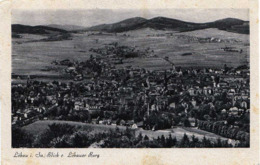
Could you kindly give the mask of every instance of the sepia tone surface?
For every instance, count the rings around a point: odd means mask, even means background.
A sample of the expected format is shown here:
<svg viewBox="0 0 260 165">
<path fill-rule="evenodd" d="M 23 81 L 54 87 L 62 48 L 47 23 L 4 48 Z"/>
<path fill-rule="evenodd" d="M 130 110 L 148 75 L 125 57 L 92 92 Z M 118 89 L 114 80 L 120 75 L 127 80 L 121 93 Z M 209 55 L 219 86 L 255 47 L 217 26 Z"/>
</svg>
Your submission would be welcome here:
<svg viewBox="0 0 260 165">
<path fill-rule="evenodd" d="M 218 53 L 221 53 L 218 51 L 222 51 L 228 55 L 226 56 L 230 55 L 230 59 L 225 58 L 221 60 L 219 60 L 229 64 L 232 67 L 237 67 L 241 65 L 242 64 L 247 64 L 249 61 L 249 50 L 246 48 L 249 43 L 249 41 L 245 36 L 244 34 L 238 34 L 242 36 L 236 36 L 232 32 L 232 37 L 227 35 L 231 33 L 227 33 L 221 34 L 218 30 L 216 33 L 215 29 L 212 29 L 208 28 L 210 29 L 199 31 L 198 33 L 194 33 L 194 31 L 190 31 L 180 33 L 185 35 L 180 35 L 181 39 L 177 40 L 175 40 L 174 41 L 174 37 L 167 40 L 173 41 L 168 43 L 167 42 L 167 41 L 162 42 L 163 41 L 159 39 L 164 37 L 165 36 L 158 36 L 157 32 L 156 30 L 155 35 L 156 40 L 160 41 L 160 42 L 157 43 L 161 43 L 163 44 L 151 44 L 146 40 L 142 41 L 142 40 L 153 32 L 155 32 L 153 30 L 149 29 L 145 31 L 140 30 L 136 30 L 136 31 L 131 33 L 127 32 L 121 35 L 132 36 L 136 35 L 134 38 L 134 42 L 128 39 L 128 40 L 121 42 L 126 45 L 128 45 L 135 46 L 130 42 L 135 43 L 145 43 L 144 47 L 149 46 L 151 45 L 152 49 L 151 51 L 153 51 L 159 54 L 159 55 L 163 54 L 167 54 L 165 56 L 163 55 L 159 59 L 157 54 L 153 57 L 149 57 L 151 61 L 146 63 L 145 63 L 141 60 L 132 59 L 128 61 L 127 60 L 126 58 L 126 62 L 134 67 L 145 67 L 145 69 L 149 70 L 153 70 L 168 69 L 172 68 L 171 61 L 175 61 L 174 62 L 177 67 L 186 65 L 186 67 L 193 67 L 197 68 L 198 66 L 196 65 L 198 62 L 201 63 L 201 67 L 212 67 L 217 70 L 223 67 L 223 64 L 216 62 L 220 59 L 215 60 L 215 62 L 213 58 L 217 56 Z M 13 46 L 12 48 L 13 54 L 12 52 L 13 57 L 12 57 L 14 61 L 13 60 L 12 66 L 13 68 L 12 73 L 16 73 L 18 75 L 13 75 L 13 84 L 17 84 L 17 82 L 21 83 L 21 84 L 28 80 L 29 79 L 23 78 L 23 75 L 30 73 L 34 73 L 29 75 L 34 76 L 42 81 L 46 81 L 46 77 L 48 80 L 48 76 L 44 76 L 44 74 L 51 75 L 52 75 L 51 80 L 65 81 L 66 82 L 68 80 L 61 80 L 58 78 L 60 77 L 55 75 L 55 72 L 57 75 L 57 71 L 52 72 L 53 70 L 50 64 L 56 59 L 58 63 L 59 61 L 64 59 L 59 59 L 55 58 L 55 55 L 50 57 L 49 59 L 42 58 L 42 54 L 40 53 L 37 57 L 33 56 L 33 58 L 29 56 L 26 57 L 22 59 L 23 60 L 25 60 L 25 62 L 21 62 L 21 59 L 16 59 L 18 58 L 16 53 L 20 53 L 22 49 L 23 50 L 25 51 L 24 55 L 28 55 L 28 54 L 27 50 L 30 50 L 32 54 L 37 54 L 37 52 L 45 52 L 47 54 L 58 52 L 60 52 L 61 51 L 53 51 L 52 49 L 56 50 L 63 46 L 65 44 L 64 43 L 56 45 L 52 43 L 51 46 L 45 45 L 45 47 L 43 46 L 41 42 L 39 42 L 40 44 L 38 48 L 34 46 L 37 45 L 30 42 L 32 40 L 34 40 L 32 41 L 44 39 L 45 38 L 38 38 L 35 35 L 36 38 L 30 38 L 31 36 L 22 36 L 22 41 L 17 38 L 17 43 L 16 41 L 17 46 Z M 208 50 L 205 50 L 205 47 L 209 48 L 206 46 L 201 49 L 201 47 L 197 52 L 195 48 L 199 48 L 198 45 L 194 45 L 189 51 L 189 48 L 186 48 L 184 52 L 182 48 L 175 48 L 180 45 L 182 44 L 177 43 L 174 48 L 171 49 L 170 47 L 164 47 L 164 44 L 168 44 L 173 42 L 176 43 L 176 41 L 180 42 L 181 43 L 187 44 L 185 40 L 190 40 L 190 36 L 194 37 L 195 35 L 196 40 L 206 40 L 206 42 L 208 42 L 206 38 L 208 34 L 218 34 L 218 36 L 210 36 L 209 41 L 213 38 L 218 42 L 219 37 L 223 37 L 223 36 L 227 37 L 229 41 L 233 39 L 231 37 L 238 38 L 246 43 L 242 43 L 242 45 L 239 45 L 240 43 L 237 45 L 233 43 L 232 46 L 234 45 L 240 48 L 240 46 L 243 50 L 241 53 L 241 50 L 236 50 L 236 48 L 228 48 L 230 47 L 225 45 L 227 44 L 219 45 L 220 47 L 223 46 L 223 50 L 219 50 L 214 52 L 214 50 L 216 50 L 216 47 L 212 47 Z M 145 157 L 143 157 L 142 154 L 143 150 L 132 150 L 130 151 L 138 155 L 138 157 L 141 156 L 141 159 L 137 159 L 141 162 L 135 162 L 138 163 L 144 163 L 142 164 L 149 163 L 154 163 L 158 164 L 159 163 L 163 163 L 161 164 L 167 163 L 171 164 L 172 159 L 169 155 L 173 154 L 177 154 L 180 152 L 190 153 L 191 157 L 195 156 L 199 156 L 194 153 L 196 149 L 176 149 L 171 149 L 171 150 L 167 149 L 163 149 L 165 156 L 161 155 L 157 155 L 156 152 L 158 150 L 148 150 L 151 152 Z M 120 42 L 123 40 L 116 40 L 117 37 L 106 37 L 102 41 L 102 37 L 98 37 L 98 41 L 96 38 L 90 38 L 88 37 L 89 40 L 85 40 L 85 42 L 81 42 L 88 36 L 81 35 L 81 34 L 77 36 L 78 41 L 74 41 L 72 38 L 73 47 L 71 47 L 72 43 L 67 43 L 68 47 L 69 48 L 64 48 L 67 49 L 62 56 L 66 56 L 67 53 L 72 49 L 77 49 L 70 53 L 76 54 L 80 57 L 80 54 L 87 54 L 86 52 L 90 50 L 89 49 L 95 47 L 93 46 L 87 47 L 84 45 L 89 45 L 90 42 L 94 43 L 96 42 L 105 41 L 104 44 L 110 44 L 112 40 L 113 41 L 120 41 Z M 252 123 L 252 121 L 256 121 L 257 116 L 252 117 L 252 113 L 253 111 L 253 114 L 255 109 L 257 113 L 258 112 L 258 108 L 257 110 L 254 108 L 258 106 L 254 105 L 254 103 L 252 107 L 252 99 L 254 102 L 254 92 L 253 94 L 251 90 L 251 102 L 252 112 L 250 113 L 251 117 L 250 116 L 251 122 L 250 121 L 251 127 L 252 132 L 251 130 L 252 135 L 249 137 L 251 138 L 250 149 L 248 149 L 248 151 L 252 150 L 255 146 L 257 149 L 257 145 L 252 145 L 252 138 L 253 140 L 253 144 L 257 144 L 257 141 L 254 141 L 255 133 L 258 133 L 258 127 L 254 127 L 254 123 Z M 63 150 L 57 150 L 61 152 L 63 151 L 64 153 L 72 151 L 83 152 L 83 153 L 93 151 L 100 154 L 101 155 L 99 161 L 105 154 L 102 153 L 102 150 L 96 149 L 88 149 L 81 151 L 83 150 L 71 150 L 65 149 L 67 150 L 61 149 Z M 27 128 L 24 129 L 31 131 L 39 130 L 39 127 L 37 127 L 37 122 L 35 122 L 35 126 L 30 126 L 29 124 Z M 243 55 L 241 59 L 232 57 L 232 54 L 236 54 L 234 52 L 239 52 Z M 175 57 L 172 58 L 171 54 L 166 53 L 171 52 L 176 49 L 178 50 Z M 224 152 L 229 149 L 222 150 L 223 149 L 215 149 L 210 151 L 215 152 L 219 151 L 223 152 Z M 203 54 L 199 54 L 200 50 L 201 50 L 207 54 L 207 56 L 203 58 Z M 111 159 L 110 157 L 111 162 L 116 161 L 121 161 L 121 159 L 119 159 L 115 160 L 111 154 Z M 177 130 L 173 130 L 173 135 L 177 135 L 178 131 L 182 131 L 184 130 L 179 130 L 175 129 Z M 254 29 L 252 32 L 252 22 L 251 24 L 252 19 L 250 19 L 251 26 L 250 36 L 253 32 L 254 34 Z M 140 35 L 144 35 L 141 39 L 137 40 L 139 42 L 136 42 L 136 37 L 142 36 Z M 250 67 L 251 69 L 255 67 L 254 63 L 250 63 Z M 247 152 L 241 152 L 244 150 L 242 149 L 235 149 L 239 152 L 245 153 Z M 193 58 L 196 54 L 199 57 L 193 62 L 194 58 Z M 198 133 L 202 138 L 204 134 L 200 132 L 195 132 Z M 38 125 L 42 126 L 43 128 L 44 124 L 39 122 Z M 254 52 L 254 49 L 250 48 L 250 53 Z M 37 159 L 33 161 L 38 161 L 39 163 L 42 159 Z M 250 77 L 255 74 L 251 70 L 251 73 Z M 120 63 L 118 68 L 122 67 L 126 67 L 124 65 L 120 66 Z M 202 150 L 201 154 L 208 152 L 208 151 L 204 152 L 202 152 L 206 150 Z M 18 78 L 19 81 L 15 81 L 14 78 Z M 27 150 L 29 153 L 35 150 Z M 28 46 L 23 48 L 24 43 Z M 72 58 L 68 55 L 65 59 L 68 58 Z M 73 77 L 71 78 L 75 80 L 78 78 Z M 252 54 L 250 57 L 250 62 L 252 59 Z M 252 81 L 253 80 L 249 81 L 254 84 L 254 80 Z M 184 132 L 188 131 L 185 127 Z M 232 158 L 232 152 L 229 152 Z M 97 49 L 101 49 L 103 48 L 97 47 Z M 46 52 L 46 50 L 50 50 L 50 52 Z M 64 158 L 60 158 L 61 162 Z M 41 50 L 42 49 L 44 50 L 42 51 L 38 51 L 36 50 Z M 96 52 L 96 49 L 91 50 Z M 86 56 L 82 55 L 83 59 L 84 58 Z M 58 76 L 60 74 L 59 70 L 58 72 Z M 251 45 L 252 43 L 252 38 L 250 44 Z M 15 150 L 17 151 L 21 151 L 20 148 L 19 150 Z M 150 19 L 149 15 L 147 19 Z M 30 44 L 34 45 L 30 47 L 30 46 Z M 29 61 L 33 61 L 31 63 L 31 65 Z M 194 134 L 193 130 L 191 134 Z M 37 132 L 33 132 L 34 135 Z M 210 136 L 209 133 L 205 133 Z M 127 152 L 129 151 L 127 150 L 123 150 Z M 185 160 L 187 164 L 187 162 L 189 160 Z M 51 48 L 49 49 L 44 49 L 45 48 Z M 228 53 L 232 52 L 231 55 Z M 174 58 L 177 56 L 179 58 Z M 42 43 L 45 44 L 49 44 L 47 43 Z M 165 49 L 161 49 L 159 48 L 164 48 Z M 182 40 L 184 37 L 184 41 Z M 19 43 L 21 42 L 25 42 L 23 43 Z M 208 45 L 212 45 L 214 44 L 210 44 Z M 29 49 L 27 48 L 29 47 L 31 48 Z M 212 54 L 212 50 L 213 48 L 213 52 Z M 79 62 L 78 58 L 76 58 Z M 37 65 L 35 65 L 36 63 L 37 61 Z M 167 132 L 168 136 L 169 132 Z M 248 154 L 244 154 L 244 156 L 246 155 Z M 74 160 L 79 158 L 75 158 Z M 85 159 L 80 158 L 83 160 Z M 88 159 L 89 161 L 89 158 L 85 158 Z M 253 160 L 253 157 L 252 159 L 249 160 Z M 139 11 L 141 11 L 140 8 Z M 225 38 L 224 41 L 226 41 Z M 244 47 L 241 47 L 243 45 Z M 150 64 L 153 63 L 153 65 Z M 236 155 L 236 153 L 233 154 Z M 145 10 L 148 11 L 150 10 Z M 154 36 L 149 36 L 152 37 Z M 253 42 L 254 44 L 254 39 Z M 191 45 L 194 43 L 190 44 Z M 187 50 L 188 52 L 185 51 Z M 186 59 L 188 58 L 189 60 Z M 71 59 L 74 60 L 76 59 Z M 24 79 L 25 81 L 23 82 Z M 191 129 L 193 128 L 188 128 Z M 191 131 L 190 129 L 189 132 Z M 157 132 L 159 131 L 154 131 Z M 182 161 L 184 160 L 179 160 Z M 187 38 L 188 35 L 188 39 Z"/>
<path fill-rule="evenodd" d="M 167 17 L 163 10 L 149 10 L 149 13 L 156 13 L 151 16 L 141 17 L 140 10 L 100 10 L 82 10 L 76 17 L 80 20 L 96 20 L 97 25 L 89 26 L 74 23 L 76 10 L 47 10 L 38 15 L 39 11 L 19 11 L 13 10 L 12 21 L 12 147 L 17 148 L 142 148 L 208 148 L 249 147 L 250 110 L 249 69 L 249 16 L 249 10 L 232 10 L 235 18 L 231 18 L 227 9 L 210 10 L 182 9 L 182 20 Z M 207 16 L 213 13 L 221 13 L 218 19 L 212 18 L 207 22 L 202 23 L 197 15 L 192 21 L 193 15 L 200 12 Z M 113 23 L 101 19 L 108 13 L 113 18 L 118 15 L 122 15 L 126 12 L 126 19 Z M 39 22 L 27 23 L 29 17 L 36 17 Z M 50 18 L 45 13 L 51 13 L 52 17 L 60 21 L 48 22 Z M 173 15 L 179 10 L 171 9 L 166 13 Z M 66 18 L 66 22 L 62 22 L 63 15 L 71 15 Z M 188 17 L 191 21 L 187 22 Z"/>
</svg>

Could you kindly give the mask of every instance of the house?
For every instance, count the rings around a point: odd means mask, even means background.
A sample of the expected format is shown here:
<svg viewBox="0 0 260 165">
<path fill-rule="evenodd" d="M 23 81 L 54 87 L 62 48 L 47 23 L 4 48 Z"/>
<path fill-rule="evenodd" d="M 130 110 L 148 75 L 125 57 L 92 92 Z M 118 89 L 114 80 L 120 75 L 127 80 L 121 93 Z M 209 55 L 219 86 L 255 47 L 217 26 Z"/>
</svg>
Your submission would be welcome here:
<svg viewBox="0 0 260 165">
<path fill-rule="evenodd" d="M 112 123 L 108 120 L 103 120 L 102 124 L 106 125 L 110 125 Z"/>
<path fill-rule="evenodd" d="M 249 98 L 250 97 L 246 94 L 241 96 L 243 100 L 244 99 L 245 100 Z"/>
<path fill-rule="evenodd" d="M 74 108 L 75 110 L 79 110 L 80 104 L 80 102 L 75 102 L 74 104 Z"/>
<path fill-rule="evenodd" d="M 229 85 L 225 82 L 221 82 L 217 84 L 217 87 L 227 87 Z"/>
<path fill-rule="evenodd" d="M 155 111 L 158 110 L 158 106 L 156 104 L 152 104 L 154 105 L 151 105 L 151 111 Z"/>
<path fill-rule="evenodd" d="M 229 109 L 229 116 L 238 116 L 238 108 L 237 107 L 233 107 Z"/>
<path fill-rule="evenodd" d="M 127 121 L 125 125 L 128 126 L 133 126 L 131 125 L 135 124 L 133 120 L 128 120 L 130 121 Z"/>
<path fill-rule="evenodd" d="M 173 103 L 170 103 L 169 107 L 172 108 L 176 108 L 176 106 L 175 102 L 171 102 Z"/>
<path fill-rule="evenodd" d="M 40 108 L 36 108 L 35 110 L 40 113 L 44 112 L 45 111 L 46 111 L 45 107 L 38 107 Z"/>
<path fill-rule="evenodd" d="M 137 124 L 135 122 L 131 127 L 131 128 L 136 129 L 138 128 Z"/>
<path fill-rule="evenodd" d="M 96 105 L 95 106 L 91 106 L 89 107 L 89 111 L 99 111 L 100 110 L 100 106 Z"/>
<path fill-rule="evenodd" d="M 30 118 L 36 115 L 37 113 L 37 112 L 32 110 L 28 110 L 28 111 L 24 113 L 24 118 Z"/>
<path fill-rule="evenodd" d="M 248 108 L 248 105 L 246 101 L 242 101 L 241 103 L 241 107 L 242 107 L 246 109 Z"/>
<path fill-rule="evenodd" d="M 203 93 L 204 95 L 208 95 L 208 91 L 206 87 L 203 88 Z"/>
<path fill-rule="evenodd" d="M 222 109 L 224 110 L 221 110 L 221 114 L 226 114 L 227 113 L 226 109 Z"/>
<path fill-rule="evenodd" d="M 190 126 L 193 127 L 197 126 L 196 125 L 196 119 L 194 118 L 189 117 L 188 120 L 190 122 Z"/>
<path fill-rule="evenodd" d="M 139 122 L 135 124 L 139 127 L 143 127 L 143 121 Z"/>
<path fill-rule="evenodd" d="M 195 93 L 195 89 L 194 88 L 190 88 L 189 90 L 188 88 L 188 91 L 190 95 L 191 96 L 195 96 L 196 94 Z"/>
<path fill-rule="evenodd" d="M 127 123 L 123 120 L 121 120 L 120 123 L 120 125 L 125 125 Z"/>
<path fill-rule="evenodd" d="M 76 71 L 76 68 L 74 67 L 69 67 L 65 70 L 68 74 L 69 73 Z"/>
<path fill-rule="evenodd" d="M 193 99 L 192 98 L 191 104 L 195 107 L 197 105 L 197 101 Z"/>
<path fill-rule="evenodd" d="M 116 121 L 114 120 L 112 120 L 111 123 L 112 126 L 117 126 Z"/>
<path fill-rule="evenodd" d="M 80 101 L 76 101 L 74 104 L 74 109 L 78 111 L 79 110 L 83 110 L 84 106 L 84 103 Z"/>
<path fill-rule="evenodd" d="M 88 110 L 90 109 L 90 105 L 86 103 L 85 105 L 85 109 Z"/>
</svg>

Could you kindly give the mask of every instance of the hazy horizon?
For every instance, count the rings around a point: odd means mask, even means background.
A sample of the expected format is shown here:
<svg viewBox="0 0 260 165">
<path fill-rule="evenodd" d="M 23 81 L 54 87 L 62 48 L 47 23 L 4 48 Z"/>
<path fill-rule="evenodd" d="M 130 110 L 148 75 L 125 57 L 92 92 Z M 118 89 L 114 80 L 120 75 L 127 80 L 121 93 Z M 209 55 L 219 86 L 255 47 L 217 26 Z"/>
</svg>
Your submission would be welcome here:
<svg viewBox="0 0 260 165">
<path fill-rule="evenodd" d="M 228 18 L 234 18 L 241 19 L 247 21 L 249 20 L 249 9 L 162 9 L 142 10 L 132 9 L 128 10 L 122 9 L 95 9 L 85 10 L 79 9 L 81 10 L 12 10 L 12 24 L 21 24 L 34 26 L 37 25 L 47 25 L 51 24 L 68 25 L 73 25 L 86 27 L 93 26 L 101 24 L 105 24 L 114 23 L 126 19 L 134 17 L 142 17 L 148 19 L 160 16 L 165 17 L 176 19 L 189 22 L 200 23 L 209 22 L 221 19 Z"/>
</svg>

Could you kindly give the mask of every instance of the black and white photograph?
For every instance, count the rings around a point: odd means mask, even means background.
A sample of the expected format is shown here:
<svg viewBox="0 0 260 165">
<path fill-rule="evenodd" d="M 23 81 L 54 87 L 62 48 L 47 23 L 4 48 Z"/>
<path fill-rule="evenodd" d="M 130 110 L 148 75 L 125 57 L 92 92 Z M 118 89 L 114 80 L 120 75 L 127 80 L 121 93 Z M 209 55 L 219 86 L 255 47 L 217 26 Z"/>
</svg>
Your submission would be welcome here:
<svg viewBox="0 0 260 165">
<path fill-rule="evenodd" d="M 242 9 L 228 8 L 186 9 L 182 8 L 141 10 L 137 9 L 95 9 L 66 9 L 26 10 L 16 9 L 12 10 L 11 23 L 11 110 L 11 148 L 173 148 L 228 148 L 250 148 L 250 140 L 250 30 L 249 9 Z"/>
</svg>

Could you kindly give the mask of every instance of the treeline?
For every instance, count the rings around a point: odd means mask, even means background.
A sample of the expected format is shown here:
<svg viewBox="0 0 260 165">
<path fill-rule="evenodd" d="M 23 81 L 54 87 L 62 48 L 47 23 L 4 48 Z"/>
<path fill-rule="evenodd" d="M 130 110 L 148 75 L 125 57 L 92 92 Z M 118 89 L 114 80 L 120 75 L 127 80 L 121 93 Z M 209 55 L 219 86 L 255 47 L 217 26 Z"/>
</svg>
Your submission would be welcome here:
<svg viewBox="0 0 260 165">
<path fill-rule="evenodd" d="M 225 137 L 242 141 L 244 143 L 249 147 L 250 135 L 248 132 L 246 132 L 241 128 L 230 126 L 223 124 L 223 122 L 219 122 L 205 121 L 198 120 L 197 123 L 198 128 L 204 130 L 215 133 L 216 134 L 220 135 L 224 137 Z"/>
<path fill-rule="evenodd" d="M 37 135 L 33 136 L 29 134 L 20 128 L 12 128 L 12 147 L 15 148 L 25 147 L 28 148 L 90 148 L 88 147 L 97 148 L 192 148 L 199 147 L 197 148 L 212 147 L 233 147 L 233 146 L 226 141 L 223 141 L 219 139 L 215 142 L 204 137 L 202 140 L 200 140 L 194 136 L 189 138 L 185 133 L 182 139 L 178 140 L 170 135 L 167 138 L 163 135 L 156 138 L 152 139 L 145 135 L 139 134 L 136 136 L 134 130 L 128 128 L 124 130 L 119 130 L 118 128 L 115 130 L 110 130 L 106 132 L 98 132 L 78 126 L 77 127 L 67 124 L 51 124 L 46 130 Z M 245 147 L 244 144 L 240 144 L 234 147 Z"/>
</svg>

